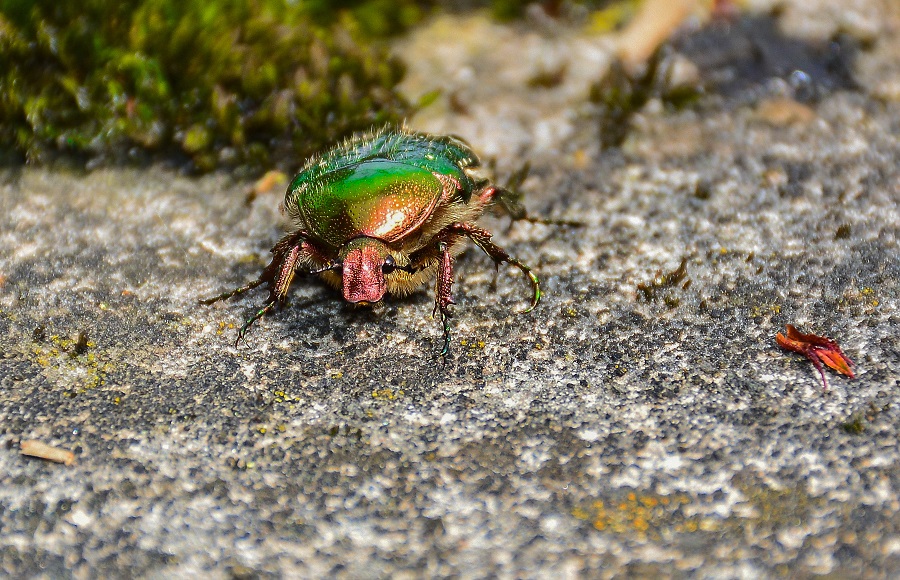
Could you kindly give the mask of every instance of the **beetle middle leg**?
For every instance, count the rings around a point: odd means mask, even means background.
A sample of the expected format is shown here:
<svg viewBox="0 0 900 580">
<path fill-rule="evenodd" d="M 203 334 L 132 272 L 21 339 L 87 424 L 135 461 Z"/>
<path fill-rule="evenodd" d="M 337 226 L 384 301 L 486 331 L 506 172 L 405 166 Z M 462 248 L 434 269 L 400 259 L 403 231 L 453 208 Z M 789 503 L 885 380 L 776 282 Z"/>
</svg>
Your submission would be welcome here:
<svg viewBox="0 0 900 580">
<path fill-rule="evenodd" d="M 456 236 L 464 236 L 470 239 L 493 260 L 497 267 L 504 262 L 515 266 L 526 275 L 530 282 L 533 290 L 533 295 L 531 305 L 521 313 L 530 312 L 539 302 L 542 296 L 538 279 L 529 266 L 511 256 L 501 247 L 491 242 L 492 234 L 488 231 L 483 229 L 471 223 L 462 222 L 452 224 L 443 229 L 441 234 Z"/>
<path fill-rule="evenodd" d="M 437 262 L 438 268 L 435 286 L 435 303 L 432 316 L 440 316 L 444 340 L 440 355 L 444 360 L 449 353 L 451 339 L 450 324 L 451 313 L 448 307 L 454 303 L 451 295 L 453 279 L 453 246 L 463 237 L 469 238 L 498 265 L 505 262 L 517 267 L 528 277 L 533 289 L 532 304 L 521 313 L 530 312 L 538 303 L 542 295 L 537 277 L 527 265 L 511 256 L 502 248 L 491 241 L 491 233 L 471 223 L 459 222 L 446 227 L 436 236 L 437 244 L 420 250 L 412 259 L 407 271 L 413 272 L 424 269 Z"/>
<path fill-rule="evenodd" d="M 239 330 L 235 345 L 242 339 L 252 324 L 274 309 L 285 302 L 290 285 L 294 277 L 296 268 L 301 258 L 302 242 L 291 247 L 281 258 L 278 264 L 279 258 L 278 254 L 260 278 L 263 278 L 273 265 L 278 263 L 277 268 L 271 270 L 278 273 L 269 277 L 269 297 L 263 306 L 251 317 L 246 320 Z"/>
<path fill-rule="evenodd" d="M 216 302 L 228 299 L 240 295 L 261 285 L 267 281 L 261 277 L 253 281 L 252 281 L 245 285 L 230 291 L 225 292 L 212 298 L 199 300 L 199 303 L 205 305 L 210 305 Z"/>
</svg>

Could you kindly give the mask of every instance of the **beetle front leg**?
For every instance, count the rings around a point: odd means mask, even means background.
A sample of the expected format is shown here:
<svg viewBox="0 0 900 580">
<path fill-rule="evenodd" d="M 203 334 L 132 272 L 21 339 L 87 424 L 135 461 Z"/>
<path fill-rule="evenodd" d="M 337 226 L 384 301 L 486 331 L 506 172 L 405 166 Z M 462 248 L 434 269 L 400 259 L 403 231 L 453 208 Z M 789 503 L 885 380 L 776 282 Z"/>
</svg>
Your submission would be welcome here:
<svg viewBox="0 0 900 580">
<path fill-rule="evenodd" d="M 451 292 L 453 279 L 452 268 L 453 257 L 450 251 L 450 244 L 442 241 L 437 245 L 440 253 L 440 259 L 436 282 L 435 304 L 432 316 L 434 316 L 439 312 L 443 331 L 444 343 L 440 355 L 445 360 L 449 352 L 451 339 L 450 330 L 450 315 L 449 306 L 454 303 L 452 299 Z"/>
</svg>

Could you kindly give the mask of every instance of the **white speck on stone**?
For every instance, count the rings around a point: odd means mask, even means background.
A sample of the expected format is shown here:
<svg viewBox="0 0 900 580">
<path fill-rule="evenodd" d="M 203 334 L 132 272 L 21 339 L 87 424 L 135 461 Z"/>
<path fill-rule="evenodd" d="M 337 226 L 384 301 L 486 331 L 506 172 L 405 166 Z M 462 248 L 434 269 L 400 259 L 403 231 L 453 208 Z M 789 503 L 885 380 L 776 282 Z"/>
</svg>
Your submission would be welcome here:
<svg viewBox="0 0 900 580">
<path fill-rule="evenodd" d="M 891 556 L 896 554 L 900 554 L 900 536 L 889 536 L 884 539 L 882 547 L 882 554 L 886 556 Z"/>
<path fill-rule="evenodd" d="M 798 527 L 790 527 L 777 532 L 776 537 L 779 543 L 789 549 L 797 549 L 801 547 L 807 535 L 806 530 Z"/>
<path fill-rule="evenodd" d="M 241 363 L 241 371 L 247 379 L 252 381 L 256 375 L 256 363 Z"/>
<path fill-rule="evenodd" d="M 553 534 L 560 530 L 561 526 L 561 522 L 559 516 L 551 515 L 541 519 L 540 524 L 541 530 L 545 533 L 549 534 Z"/>
<path fill-rule="evenodd" d="M 81 509 L 74 509 L 69 516 L 69 522 L 78 527 L 87 527 L 93 522 L 93 518 L 85 511 Z"/>
<path fill-rule="evenodd" d="M 594 429 L 588 428 L 587 429 L 583 429 L 578 432 L 578 436 L 583 440 L 590 442 L 594 442 L 600 439 L 600 432 Z"/>
</svg>

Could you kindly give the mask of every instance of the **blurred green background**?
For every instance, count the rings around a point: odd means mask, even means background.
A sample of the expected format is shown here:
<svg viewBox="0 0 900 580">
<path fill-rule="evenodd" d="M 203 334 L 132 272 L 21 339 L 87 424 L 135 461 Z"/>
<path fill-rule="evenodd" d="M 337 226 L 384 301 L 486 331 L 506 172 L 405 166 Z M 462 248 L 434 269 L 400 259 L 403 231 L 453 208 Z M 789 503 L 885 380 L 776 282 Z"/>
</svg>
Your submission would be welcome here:
<svg viewBox="0 0 900 580">
<path fill-rule="evenodd" d="M 396 0 L 291 1 L 287 0 L 86 0 L 78 3 L 49 0 L 0 0 L 0 160 L 37 163 L 63 158 L 92 166 L 112 162 L 174 160 L 180 167 L 199 172 L 225 167 L 251 174 L 276 166 L 295 167 L 297 160 L 350 133 L 385 123 L 398 123 L 415 112 L 415 106 L 395 90 L 404 73 L 403 61 L 388 53 L 387 40 L 441 10 L 487 9 L 495 18 L 508 19 L 523 15 L 527 0 L 455 2 Z M 548 15 L 559 9 L 561 1 L 546 1 L 543 6 Z"/>
</svg>

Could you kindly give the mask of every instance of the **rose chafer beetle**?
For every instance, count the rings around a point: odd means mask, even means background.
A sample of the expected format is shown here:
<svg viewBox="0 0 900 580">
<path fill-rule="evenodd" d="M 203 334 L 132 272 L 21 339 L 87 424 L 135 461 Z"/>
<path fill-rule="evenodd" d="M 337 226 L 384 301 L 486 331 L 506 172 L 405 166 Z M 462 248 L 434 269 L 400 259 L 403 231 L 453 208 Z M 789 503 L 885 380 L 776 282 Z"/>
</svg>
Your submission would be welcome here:
<svg viewBox="0 0 900 580">
<path fill-rule="evenodd" d="M 241 326 L 236 345 L 255 321 L 285 303 L 290 284 L 296 274 L 318 275 L 342 293 L 345 301 L 366 306 L 381 301 L 386 293 L 403 296 L 436 277 L 434 314 L 439 314 L 443 332 L 442 357 L 449 353 L 451 289 L 454 257 L 462 251 L 465 239 L 470 239 L 498 265 L 505 262 L 518 268 L 527 276 L 533 291 L 528 313 L 537 305 L 542 295 L 538 279 L 531 269 L 491 241 L 492 234 L 473 223 L 492 205 L 505 209 L 513 219 L 552 223 L 529 217 L 512 192 L 496 186 L 476 173 L 481 163 L 467 144 L 455 136 L 431 136 L 402 129 L 390 129 L 356 136 L 321 155 L 309 159 L 289 185 L 281 208 L 291 219 L 295 228 L 272 248 L 273 259 L 257 279 L 237 289 L 200 302 L 208 304 L 236 296 L 266 283 L 270 294 L 262 307 Z"/>
</svg>

